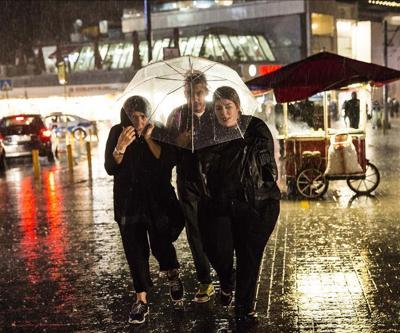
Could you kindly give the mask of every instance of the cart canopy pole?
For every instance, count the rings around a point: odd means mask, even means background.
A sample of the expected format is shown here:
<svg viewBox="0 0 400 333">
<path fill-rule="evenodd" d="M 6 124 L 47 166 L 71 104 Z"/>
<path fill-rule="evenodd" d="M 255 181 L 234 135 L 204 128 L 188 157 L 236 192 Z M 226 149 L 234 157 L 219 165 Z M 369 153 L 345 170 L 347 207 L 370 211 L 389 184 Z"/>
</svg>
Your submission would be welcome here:
<svg viewBox="0 0 400 333">
<path fill-rule="evenodd" d="M 287 138 L 288 136 L 288 103 L 283 103 L 283 110 L 284 126 L 284 137 Z"/>
<path fill-rule="evenodd" d="M 328 119 L 329 115 L 328 110 L 327 93 L 327 91 L 324 91 L 323 94 L 323 113 L 324 127 L 325 137 L 328 138 L 329 136 L 329 124 Z"/>
</svg>

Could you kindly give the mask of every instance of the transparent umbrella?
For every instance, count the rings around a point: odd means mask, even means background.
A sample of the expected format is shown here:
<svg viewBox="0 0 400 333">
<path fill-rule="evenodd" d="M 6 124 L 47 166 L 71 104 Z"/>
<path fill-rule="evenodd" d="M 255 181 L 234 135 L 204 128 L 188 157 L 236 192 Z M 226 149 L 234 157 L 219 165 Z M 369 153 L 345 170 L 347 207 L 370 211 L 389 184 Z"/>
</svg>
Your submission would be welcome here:
<svg viewBox="0 0 400 333">
<path fill-rule="evenodd" d="M 122 102 L 131 96 L 136 95 L 144 97 L 149 101 L 151 108 L 150 121 L 156 124 L 160 130 L 152 132 L 155 139 L 193 150 L 199 149 L 206 146 L 235 139 L 243 136 L 249 121 L 249 117 L 242 117 L 237 126 L 229 131 L 219 131 L 211 103 L 213 94 L 218 87 L 227 86 L 234 88 L 240 99 L 241 115 L 253 115 L 258 107 L 257 102 L 250 91 L 235 70 L 222 64 L 205 59 L 188 56 L 184 56 L 151 64 L 139 70 L 135 75 L 119 99 Z M 198 76 L 202 76 L 206 79 L 207 89 L 204 98 L 208 116 L 206 117 L 201 116 L 202 126 L 200 131 L 207 131 L 207 135 L 199 135 L 199 126 L 195 126 L 200 119 L 194 110 L 196 109 L 195 86 L 198 82 Z M 188 144 L 179 143 L 173 128 L 181 132 L 185 131 L 191 136 Z M 177 109 L 183 111 L 176 113 Z"/>
</svg>

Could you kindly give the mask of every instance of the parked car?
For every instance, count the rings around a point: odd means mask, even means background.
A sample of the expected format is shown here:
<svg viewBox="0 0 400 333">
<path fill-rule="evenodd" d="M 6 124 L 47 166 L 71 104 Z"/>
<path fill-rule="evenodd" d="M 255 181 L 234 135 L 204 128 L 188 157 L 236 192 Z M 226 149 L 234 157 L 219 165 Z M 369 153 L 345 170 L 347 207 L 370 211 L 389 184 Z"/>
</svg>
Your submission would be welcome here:
<svg viewBox="0 0 400 333">
<path fill-rule="evenodd" d="M 0 172 L 4 171 L 6 168 L 6 163 L 5 150 L 3 142 L 3 137 L 0 132 Z"/>
<path fill-rule="evenodd" d="M 49 129 L 50 129 L 59 137 L 64 137 L 68 132 L 73 134 L 76 140 L 83 140 L 88 136 L 90 132 L 97 137 L 97 126 L 95 121 L 91 121 L 81 117 L 74 115 L 69 114 L 65 114 L 57 112 L 45 117 L 45 121 Z"/>
<path fill-rule="evenodd" d="M 3 142 L 6 158 L 29 156 L 31 155 L 33 149 L 39 149 L 39 156 L 47 156 L 49 161 L 54 161 L 54 155 L 52 151 L 52 144 L 51 140 L 52 134 L 45 125 L 43 120 L 40 115 L 30 114 L 22 114 L 18 115 L 4 117 L 0 121 L 0 133 Z"/>
</svg>

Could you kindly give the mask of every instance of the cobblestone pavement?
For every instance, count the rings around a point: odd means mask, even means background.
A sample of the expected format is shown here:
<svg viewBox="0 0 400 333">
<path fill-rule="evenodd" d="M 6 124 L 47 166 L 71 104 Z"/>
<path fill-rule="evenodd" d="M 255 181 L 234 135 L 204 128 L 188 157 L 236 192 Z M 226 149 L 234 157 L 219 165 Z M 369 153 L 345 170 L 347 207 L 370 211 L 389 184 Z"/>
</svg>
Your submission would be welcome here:
<svg viewBox="0 0 400 333">
<path fill-rule="evenodd" d="M 83 159 L 78 161 L 71 176 L 63 160 L 53 165 L 42 165 L 41 178 L 35 181 L 30 163 L 11 165 L 0 181 L 0 332 L 228 332 L 237 330 L 232 320 L 233 309 L 222 310 L 216 300 L 200 305 L 191 303 L 196 286 L 193 265 L 184 233 L 176 243 L 186 290 L 185 308 L 175 309 L 170 305 L 165 278 L 158 275 L 156 262 L 152 258 L 151 267 L 155 287 L 149 296 L 151 311 L 149 324 L 139 328 L 127 325 L 127 318 L 133 295 L 129 274 L 112 210 L 112 179 L 103 172 L 102 159 L 104 144 L 102 140 L 94 147 L 93 178 L 89 179 L 87 165 Z M 261 272 L 257 306 L 260 316 L 260 324 L 249 332 L 358 332 L 379 333 L 400 331 L 400 223 L 399 187 L 400 163 L 400 121 L 395 120 L 388 135 L 370 129 L 366 154 L 380 170 L 382 181 L 374 196 L 355 197 L 344 181 L 333 182 L 323 201 L 283 201 L 279 222 L 266 248 Z"/>
</svg>

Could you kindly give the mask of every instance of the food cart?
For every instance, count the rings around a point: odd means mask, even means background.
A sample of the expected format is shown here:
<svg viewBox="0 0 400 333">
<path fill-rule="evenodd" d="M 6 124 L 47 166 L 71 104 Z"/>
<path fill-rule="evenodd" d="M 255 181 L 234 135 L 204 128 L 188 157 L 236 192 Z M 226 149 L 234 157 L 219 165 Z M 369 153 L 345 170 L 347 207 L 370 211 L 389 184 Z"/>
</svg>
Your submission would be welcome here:
<svg viewBox="0 0 400 333">
<path fill-rule="evenodd" d="M 283 130 L 278 139 L 282 141 L 284 146 L 284 157 L 286 180 L 289 192 L 298 194 L 304 198 L 313 199 L 320 197 L 327 192 L 330 180 L 345 180 L 350 188 L 358 194 L 369 194 L 379 186 L 380 176 L 378 169 L 367 157 L 365 140 L 366 136 L 366 111 L 361 107 L 360 112 L 359 126 L 352 128 L 341 119 L 334 127 L 329 117 L 327 92 L 350 87 L 362 83 L 373 86 L 380 85 L 396 80 L 400 78 L 400 72 L 383 66 L 359 61 L 326 52 L 322 52 L 286 66 L 274 72 L 256 78 L 246 82 L 250 89 L 257 92 L 273 90 L 277 103 L 281 103 L 283 110 Z M 305 131 L 289 129 L 300 113 L 300 118 L 309 128 Z M 321 102 L 319 106 L 307 107 L 315 96 L 319 96 Z M 332 172 L 334 165 L 343 165 Z M 353 158 L 353 164 L 348 163 Z M 295 110 L 300 107 L 300 112 Z"/>
</svg>

